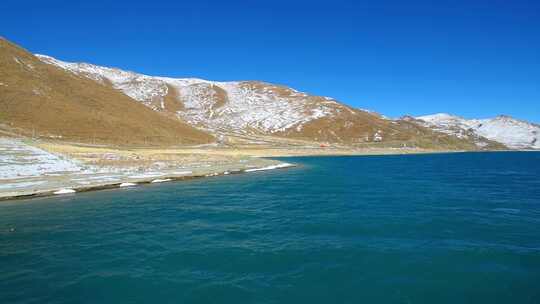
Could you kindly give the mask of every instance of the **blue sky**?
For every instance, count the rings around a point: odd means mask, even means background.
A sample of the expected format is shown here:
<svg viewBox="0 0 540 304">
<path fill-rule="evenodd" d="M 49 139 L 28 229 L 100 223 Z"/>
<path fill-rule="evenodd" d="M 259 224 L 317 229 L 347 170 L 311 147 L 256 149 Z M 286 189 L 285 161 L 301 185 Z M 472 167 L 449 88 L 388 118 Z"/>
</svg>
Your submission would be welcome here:
<svg viewBox="0 0 540 304">
<path fill-rule="evenodd" d="M 540 123 L 540 1 L 339 1 L 168 1 L 86 1 L 80 4 L 73 1 L 23 1 L 1 0 L 0 5 L 0 34 L 33 52 L 46 54 L 68 61 L 83 61 L 155 75 L 178 77 L 198 77 L 214 80 L 260 80 L 287 85 L 314 94 L 333 97 L 352 106 L 371 109 L 392 117 L 408 114 L 417 115 L 439 112 L 448 112 L 472 118 L 506 114 Z"/>
</svg>

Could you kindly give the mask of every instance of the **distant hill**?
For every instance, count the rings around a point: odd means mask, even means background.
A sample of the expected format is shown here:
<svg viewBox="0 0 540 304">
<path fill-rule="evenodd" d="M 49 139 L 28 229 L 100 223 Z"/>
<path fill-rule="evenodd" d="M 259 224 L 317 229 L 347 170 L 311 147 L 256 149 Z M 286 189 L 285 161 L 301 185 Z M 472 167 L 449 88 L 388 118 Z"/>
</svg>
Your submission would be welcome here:
<svg viewBox="0 0 540 304">
<path fill-rule="evenodd" d="M 461 117 L 444 113 L 417 117 L 417 121 L 420 125 L 461 138 L 469 139 L 481 145 L 490 141 L 500 143 L 511 149 L 540 149 L 540 126 L 535 124 L 513 118 L 506 115 L 500 115 L 494 118 L 486 119 L 465 119 Z"/>
</svg>

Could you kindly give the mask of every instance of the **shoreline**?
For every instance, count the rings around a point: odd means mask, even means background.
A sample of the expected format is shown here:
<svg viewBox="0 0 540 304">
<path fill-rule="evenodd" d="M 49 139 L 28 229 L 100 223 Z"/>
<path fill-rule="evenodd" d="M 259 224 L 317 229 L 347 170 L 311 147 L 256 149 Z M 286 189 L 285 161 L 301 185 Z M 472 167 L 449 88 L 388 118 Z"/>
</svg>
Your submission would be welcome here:
<svg viewBox="0 0 540 304">
<path fill-rule="evenodd" d="M 279 162 L 274 164 L 263 167 L 258 167 L 246 169 L 229 170 L 204 174 L 181 175 L 163 175 L 158 178 L 149 178 L 134 180 L 105 183 L 97 183 L 93 185 L 74 187 L 55 188 L 32 191 L 33 190 L 26 191 L 14 192 L 11 194 L 4 195 L 0 192 L 0 203 L 10 201 L 29 199 L 35 198 L 52 197 L 56 196 L 61 197 L 68 194 L 73 194 L 106 190 L 119 189 L 128 188 L 157 183 L 163 183 L 184 181 L 229 175 L 244 174 L 254 172 L 272 170 L 285 169 L 297 167 L 297 165 L 283 162 Z"/>
<path fill-rule="evenodd" d="M 278 147 L 274 146 L 222 147 L 136 148 L 96 147 L 9 138 L 0 138 L 0 202 L 12 200 L 26 199 L 137 186 L 145 184 L 188 180 L 225 175 L 247 173 L 258 171 L 288 168 L 296 165 L 269 158 L 289 157 L 379 156 L 485 152 L 511 152 L 509 151 L 470 151 L 372 147 L 362 149 L 346 147 L 319 148 L 312 146 Z"/>
<path fill-rule="evenodd" d="M 282 168 L 293 166 L 276 160 L 238 155 L 226 155 L 219 153 L 213 155 L 166 149 L 126 149 L 71 146 L 63 144 L 53 144 L 49 142 L 34 142 L 22 139 L 0 138 L 0 201 L 84 192 L 139 185 L 140 184 L 166 182 Z"/>
</svg>

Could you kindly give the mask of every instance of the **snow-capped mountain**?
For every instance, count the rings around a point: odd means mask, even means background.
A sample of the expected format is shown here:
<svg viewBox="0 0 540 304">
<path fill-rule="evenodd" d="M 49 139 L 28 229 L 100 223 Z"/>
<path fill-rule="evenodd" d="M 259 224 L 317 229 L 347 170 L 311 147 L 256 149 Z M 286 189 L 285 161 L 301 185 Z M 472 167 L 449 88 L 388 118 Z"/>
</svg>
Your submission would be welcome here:
<svg viewBox="0 0 540 304">
<path fill-rule="evenodd" d="M 485 126 L 477 132 L 470 132 L 469 121 L 442 115 L 412 121 L 404 119 L 392 120 L 371 111 L 352 108 L 332 98 L 310 95 L 285 86 L 256 81 L 217 82 L 194 78 L 174 78 L 150 76 L 128 71 L 85 63 L 74 63 L 66 62 L 44 55 L 36 55 L 41 62 L 54 66 L 70 74 L 89 79 L 116 90 L 158 112 L 173 117 L 212 134 L 220 136 L 269 136 L 281 138 L 360 145 L 374 143 L 385 143 L 391 146 L 403 147 L 403 146 L 450 149 L 498 149 L 503 146 L 492 141 L 491 133 L 485 139 L 480 130 L 488 130 Z M 510 147 L 523 147 L 518 142 Z"/>
<path fill-rule="evenodd" d="M 356 109 L 345 105 L 332 98 L 310 95 L 285 86 L 256 81 L 217 82 L 193 78 L 179 78 L 157 77 L 84 63 L 69 63 L 44 55 L 36 55 L 42 62 L 57 67 L 70 74 L 93 80 L 105 86 L 111 87 L 154 110 L 181 120 L 215 135 L 238 136 L 269 136 L 276 138 L 297 139 L 321 142 L 352 144 L 388 143 L 394 146 L 420 146 L 432 148 L 440 144 L 447 148 L 469 149 L 476 147 L 465 140 L 447 140 L 447 136 L 407 122 L 391 120 L 371 111 Z"/>
<path fill-rule="evenodd" d="M 289 88 L 255 81 L 231 82 L 218 82 L 192 78 L 180 78 L 154 77 L 126 71 L 83 63 L 72 63 L 64 62 L 48 56 L 36 55 L 41 61 L 52 64 L 76 74 L 85 76 L 104 84 L 110 84 L 130 97 L 158 111 L 170 112 L 190 123 L 206 129 L 234 132 L 255 133 L 273 133 L 282 132 L 292 128 L 301 129 L 307 122 L 343 111 L 352 111 L 347 107 L 338 103 L 334 99 L 310 96 Z"/>
<path fill-rule="evenodd" d="M 455 136 L 459 138 L 469 138 L 481 145 L 488 140 L 494 141 L 503 144 L 509 148 L 514 149 L 540 149 L 540 126 L 535 124 L 513 118 L 505 115 L 501 115 L 494 118 L 486 119 L 468 119 L 444 113 L 429 115 L 416 117 L 416 121 L 422 125 L 447 134 Z"/>
<path fill-rule="evenodd" d="M 314 96 L 285 86 L 256 81 L 217 82 L 194 78 L 175 78 L 150 76 L 128 71 L 85 63 L 66 62 L 44 55 L 33 55 L 6 40 L 0 40 L 1 87 L 0 105 L 4 105 L 5 124 L 26 132 L 37 131 L 51 138 L 66 138 L 77 141 L 99 141 L 121 143 L 159 142 L 176 143 L 206 143 L 218 138 L 230 144 L 263 142 L 270 143 L 302 144 L 306 142 L 335 143 L 364 147 L 403 147 L 452 150 L 504 149 L 500 142 L 512 148 L 539 148 L 536 139 L 538 126 L 510 119 L 478 120 L 470 121 L 445 115 L 426 116 L 419 119 L 389 119 L 374 112 L 350 107 L 330 97 Z"/>
<path fill-rule="evenodd" d="M 343 144 L 349 146 L 395 148 L 420 148 L 440 150 L 492 150 L 509 148 L 524 149 L 540 149 L 538 140 L 539 126 L 505 116 L 492 119 L 470 120 L 446 114 L 429 115 L 416 118 L 410 117 L 393 120 L 371 111 L 353 108 L 329 97 L 315 96 L 284 86 L 258 81 L 243 81 L 221 82 L 192 78 L 157 77 L 84 63 L 69 63 L 44 55 L 36 55 L 0 37 L 0 102 L 2 120 L 0 128 L 19 134 L 81 142 L 123 144 L 194 144 L 219 143 L 230 145 L 268 144 L 273 145 L 311 145 L 319 143 Z"/>
</svg>

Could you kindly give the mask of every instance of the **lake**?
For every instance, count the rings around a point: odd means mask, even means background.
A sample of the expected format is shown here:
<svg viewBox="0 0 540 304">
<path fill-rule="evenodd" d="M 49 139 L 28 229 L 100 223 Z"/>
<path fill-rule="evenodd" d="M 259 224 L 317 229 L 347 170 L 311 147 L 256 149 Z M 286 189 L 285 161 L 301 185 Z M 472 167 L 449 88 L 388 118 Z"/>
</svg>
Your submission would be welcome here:
<svg viewBox="0 0 540 304">
<path fill-rule="evenodd" d="M 390 156 L 324 157 L 283 158 L 299 167 L 285 169 L 71 195 L 0 203 L 0 303 L 540 303 L 540 152 L 493 152 Z"/>
</svg>

